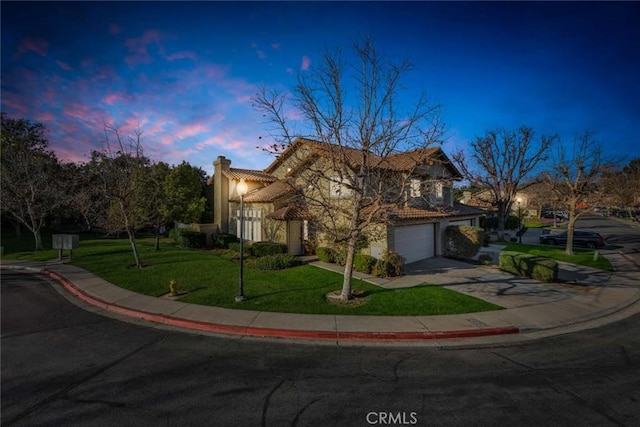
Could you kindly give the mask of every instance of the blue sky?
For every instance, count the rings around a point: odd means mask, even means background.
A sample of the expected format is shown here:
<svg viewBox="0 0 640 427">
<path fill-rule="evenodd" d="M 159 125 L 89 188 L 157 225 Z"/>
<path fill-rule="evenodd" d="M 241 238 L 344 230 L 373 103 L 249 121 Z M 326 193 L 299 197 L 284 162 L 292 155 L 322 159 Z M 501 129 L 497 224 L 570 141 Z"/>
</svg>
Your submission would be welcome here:
<svg viewBox="0 0 640 427">
<path fill-rule="evenodd" d="M 261 115 L 252 109 L 250 100 L 259 85 L 286 91 L 294 87 L 296 75 L 317 64 L 325 47 L 347 47 L 358 37 L 370 34 L 380 51 L 392 58 L 409 59 L 415 66 L 404 83 L 425 93 L 441 106 L 448 138 L 443 147 L 449 155 L 492 128 L 515 129 L 523 124 L 534 128 L 538 134 L 557 134 L 568 143 L 576 132 L 592 131 L 610 155 L 640 157 L 640 140 L 637 135 L 640 118 L 640 3 L 630 2 L 608 3 L 580 2 L 392 2 L 4 2 L 0 3 L 2 19 L 1 109 L 12 117 L 24 117 L 47 124 L 51 146 L 63 160 L 82 161 L 104 143 L 103 120 L 128 131 L 141 124 L 147 156 L 178 165 L 183 159 L 212 173 L 212 162 L 219 154 L 231 158 L 235 167 L 264 169 L 273 159 L 256 147 L 268 133 Z"/>
</svg>

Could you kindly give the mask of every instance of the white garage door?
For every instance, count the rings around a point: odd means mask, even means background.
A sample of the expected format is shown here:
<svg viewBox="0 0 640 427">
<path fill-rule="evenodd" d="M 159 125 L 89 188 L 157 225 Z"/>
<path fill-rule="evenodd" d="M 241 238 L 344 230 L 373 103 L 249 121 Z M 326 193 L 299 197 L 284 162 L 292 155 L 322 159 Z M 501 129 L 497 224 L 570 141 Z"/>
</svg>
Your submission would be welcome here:
<svg viewBox="0 0 640 427">
<path fill-rule="evenodd" d="M 396 227 L 394 232 L 395 244 L 395 250 L 405 258 L 405 263 L 409 263 L 423 259 L 435 256 L 435 224 L 421 224 L 423 225 L 403 226 Z"/>
<path fill-rule="evenodd" d="M 466 220 L 451 221 L 450 220 L 449 225 L 453 226 L 457 226 L 461 225 L 470 226 L 472 225 L 472 220 L 468 219 Z"/>
</svg>

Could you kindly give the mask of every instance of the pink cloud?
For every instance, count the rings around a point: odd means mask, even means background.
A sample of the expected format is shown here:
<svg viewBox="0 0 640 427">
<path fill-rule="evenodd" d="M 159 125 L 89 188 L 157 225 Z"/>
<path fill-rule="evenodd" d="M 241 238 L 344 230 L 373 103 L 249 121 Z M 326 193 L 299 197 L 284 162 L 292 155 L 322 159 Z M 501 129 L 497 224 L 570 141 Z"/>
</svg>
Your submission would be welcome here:
<svg viewBox="0 0 640 427">
<path fill-rule="evenodd" d="M 71 66 L 66 63 L 59 60 L 56 61 L 56 62 L 60 68 L 66 71 L 68 71 L 72 70 Z"/>
<path fill-rule="evenodd" d="M 182 139 L 194 136 L 206 132 L 210 129 L 206 126 L 202 124 L 198 123 L 196 124 L 191 124 L 183 126 L 179 129 L 176 135 L 179 139 Z"/>
<path fill-rule="evenodd" d="M 126 99 L 124 95 L 119 93 L 110 93 L 106 95 L 105 95 L 102 100 L 108 105 L 112 105 L 118 102 L 122 101 Z"/>
<path fill-rule="evenodd" d="M 196 60 L 197 56 L 195 52 L 189 51 L 181 51 L 172 54 L 168 56 L 167 57 L 166 59 L 170 61 L 174 61 L 180 59 L 190 59 L 194 61 Z"/>
<path fill-rule="evenodd" d="M 311 64 L 311 60 L 310 59 L 308 56 L 304 56 L 303 55 L 300 69 L 303 71 L 304 71 L 308 70 Z"/>
<path fill-rule="evenodd" d="M 20 44 L 18 48 L 18 54 L 23 54 L 29 52 L 34 52 L 44 57 L 48 56 L 47 55 L 47 49 L 49 45 L 48 41 L 41 39 L 33 38 L 29 37 L 25 37 Z"/>
<path fill-rule="evenodd" d="M 279 50 L 281 46 L 280 45 L 279 43 L 272 43 L 271 46 L 274 50 Z"/>
<path fill-rule="evenodd" d="M 147 45 L 154 44 L 160 47 L 160 33 L 155 30 L 146 30 L 141 37 L 127 39 L 125 42 L 125 46 L 129 49 L 129 53 L 125 58 L 125 62 L 131 67 L 139 64 L 143 64 L 152 62 L 152 59 L 148 52 Z"/>
<path fill-rule="evenodd" d="M 54 118 L 53 114 L 49 112 L 45 112 L 35 116 L 36 121 L 42 122 L 47 121 L 52 121 Z"/>
</svg>

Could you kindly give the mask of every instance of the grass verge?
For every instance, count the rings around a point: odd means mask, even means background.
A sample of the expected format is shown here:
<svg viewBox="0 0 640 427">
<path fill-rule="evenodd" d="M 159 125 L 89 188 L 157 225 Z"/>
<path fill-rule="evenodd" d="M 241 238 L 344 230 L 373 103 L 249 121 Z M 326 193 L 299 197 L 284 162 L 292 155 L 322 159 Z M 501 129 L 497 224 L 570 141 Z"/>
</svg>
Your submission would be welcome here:
<svg viewBox="0 0 640 427">
<path fill-rule="evenodd" d="M 514 243 L 510 242 L 504 250 L 519 252 L 528 254 L 548 257 L 561 262 L 565 262 L 599 269 L 609 271 L 614 271 L 611 263 L 604 257 L 600 255 L 597 260 L 594 260 L 594 250 L 574 249 L 574 256 L 568 256 L 563 248 L 551 246 L 534 245 Z"/>
<path fill-rule="evenodd" d="M 163 239 L 160 252 L 153 249 L 153 239 L 138 239 L 142 260 L 147 266 L 142 269 L 131 268 L 133 257 L 128 240 L 99 238 L 83 235 L 78 249 L 74 250 L 72 264 L 83 268 L 112 283 L 135 292 L 158 297 L 169 292 L 169 281 L 176 279 L 179 291 L 188 293 L 180 301 L 204 305 L 275 312 L 315 314 L 391 315 L 430 315 L 453 314 L 498 310 L 499 306 L 437 286 L 427 285 L 395 290 L 384 289 L 368 283 L 354 279 L 351 284 L 368 298 L 367 304 L 350 307 L 345 307 L 327 303 L 324 297 L 328 292 L 341 288 L 343 278 L 340 274 L 308 265 L 283 270 L 266 272 L 245 268 L 244 285 L 245 301 L 239 304 L 233 300 L 237 292 L 239 263 L 213 255 L 212 251 L 188 250 L 176 247 L 167 239 Z M 38 260 L 57 258 L 56 251 L 38 252 L 16 252 L 5 255 L 3 259 Z"/>
</svg>

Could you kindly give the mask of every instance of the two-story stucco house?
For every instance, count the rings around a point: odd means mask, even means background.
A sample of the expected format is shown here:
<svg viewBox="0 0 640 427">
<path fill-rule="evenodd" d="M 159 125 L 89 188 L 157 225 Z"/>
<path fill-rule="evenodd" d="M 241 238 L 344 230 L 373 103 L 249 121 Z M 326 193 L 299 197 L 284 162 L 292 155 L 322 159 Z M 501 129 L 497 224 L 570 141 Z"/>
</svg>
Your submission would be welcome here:
<svg viewBox="0 0 640 427">
<path fill-rule="evenodd" d="M 332 178 L 332 172 L 321 174 L 324 185 L 308 186 L 309 176 L 302 178 L 308 171 L 321 169 L 329 172 L 335 165 L 335 157 L 328 160 L 332 146 L 307 139 L 298 139 L 277 157 L 275 161 L 263 171 L 232 168 L 230 159 L 220 156 L 214 161 L 214 173 L 211 180 L 214 190 L 214 222 L 220 233 L 240 234 L 238 183 L 243 179 L 249 189 L 244 198 L 244 236 L 247 241 L 273 241 L 286 243 L 290 254 L 298 255 L 304 252 L 303 242 L 310 241 L 317 243 L 322 241 L 322 236 L 316 234 L 317 225 L 332 215 L 326 211 L 320 212 L 310 201 L 310 191 L 324 193 L 323 197 L 336 203 L 353 196 L 337 175 Z M 421 151 L 416 164 L 415 152 L 399 153 L 387 156 L 372 168 L 387 168 L 385 183 L 393 197 L 393 203 L 385 205 L 384 220 L 374 221 L 371 227 L 377 229 L 370 236 L 364 252 L 379 258 L 386 249 L 401 253 L 407 263 L 443 254 L 444 229 L 449 225 L 478 225 L 482 210 L 454 202 L 452 184 L 463 177 L 439 147 Z M 357 169 L 361 161 L 357 150 L 341 148 L 339 161 L 349 162 L 351 168 Z M 401 180 L 388 179 L 393 176 L 402 176 Z"/>
</svg>

